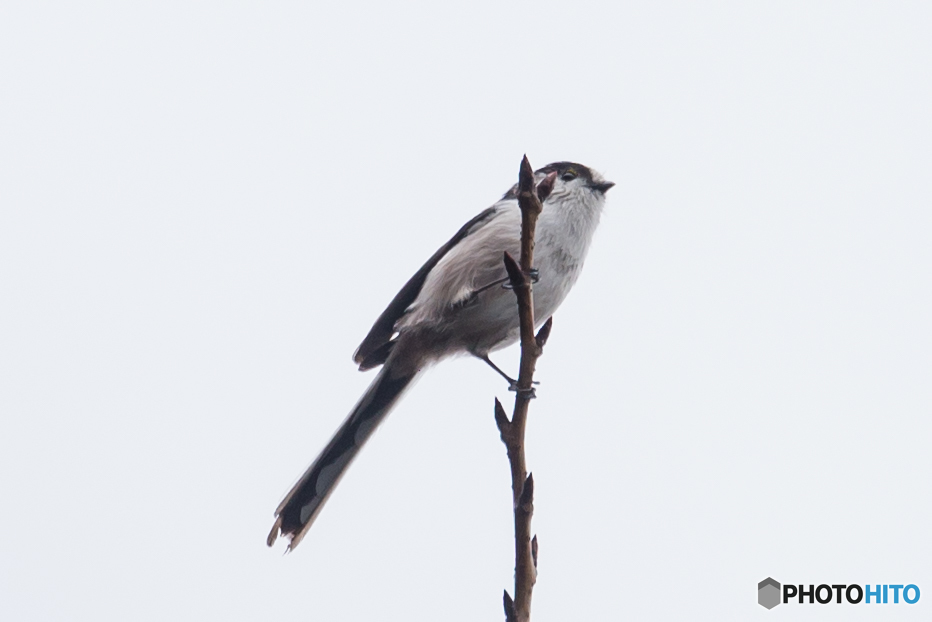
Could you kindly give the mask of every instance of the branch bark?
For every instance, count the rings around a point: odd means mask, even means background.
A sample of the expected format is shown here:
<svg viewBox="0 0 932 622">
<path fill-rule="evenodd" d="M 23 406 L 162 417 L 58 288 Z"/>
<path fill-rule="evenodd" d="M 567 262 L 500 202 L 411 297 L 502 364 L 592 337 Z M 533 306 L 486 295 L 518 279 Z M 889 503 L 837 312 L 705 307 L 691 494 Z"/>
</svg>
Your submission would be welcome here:
<svg viewBox="0 0 932 622">
<path fill-rule="evenodd" d="M 505 590 L 504 603 L 506 622 L 529 622 L 531 597 L 537 574 L 537 538 L 531 536 L 531 520 L 533 513 L 533 476 L 527 473 L 525 455 L 525 432 L 529 402 L 534 398 L 533 377 L 537 362 L 552 327 L 552 318 L 548 319 L 538 334 L 534 334 L 535 323 L 531 274 L 537 218 L 542 210 L 542 203 L 552 191 L 556 173 L 552 173 L 536 185 L 533 169 L 525 155 L 521 163 L 517 197 L 522 214 L 520 266 L 508 253 L 504 252 L 504 263 L 514 292 L 517 298 L 520 327 L 521 360 L 513 413 L 510 422 L 499 400 L 495 400 L 495 419 L 506 449 L 511 468 L 514 509 L 515 549 L 515 573 L 514 600 Z"/>
</svg>

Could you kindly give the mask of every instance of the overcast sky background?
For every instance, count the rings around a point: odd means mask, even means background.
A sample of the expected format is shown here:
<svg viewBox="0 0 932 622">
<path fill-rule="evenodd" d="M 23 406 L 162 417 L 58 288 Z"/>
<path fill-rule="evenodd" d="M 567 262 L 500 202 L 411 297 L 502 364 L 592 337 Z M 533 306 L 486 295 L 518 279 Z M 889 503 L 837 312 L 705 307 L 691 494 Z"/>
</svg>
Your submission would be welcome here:
<svg viewBox="0 0 932 622">
<path fill-rule="evenodd" d="M 512 521 L 507 461 L 493 421 L 493 397 L 511 400 L 502 381 L 477 360 L 449 361 L 426 374 L 372 439 L 300 547 L 287 557 L 264 545 L 277 503 L 331 435 L 371 379 L 351 364 L 353 350 L 394 293 L 445 239 L 514 183 L 522 153 L 537 167 L 559 159 L 583 162 L 616 182 L 582 277 L 559 314 L 537 377 L 542 384 L 531 410 L 527 456 L 537 484 L 534 529 L 540 540 L 540 574 L 533 602 L 534 621 L 625 619 L 927 620 L 932 602 L 932 382 L 932 9 L 927 2 L 472 3 L 3 3 L 0 18 L 0 615 L 5 620 L 501 620 L 501 590 L 513 584 Z M 756 583 L 768 576 L 791 583 L 916 583 L 923 593 L 917 605 L 781 607 L 770 613 L 756 604 Z M 516 348 L 494 357 L 506 369 L 517 370 Z"/>
</svg>

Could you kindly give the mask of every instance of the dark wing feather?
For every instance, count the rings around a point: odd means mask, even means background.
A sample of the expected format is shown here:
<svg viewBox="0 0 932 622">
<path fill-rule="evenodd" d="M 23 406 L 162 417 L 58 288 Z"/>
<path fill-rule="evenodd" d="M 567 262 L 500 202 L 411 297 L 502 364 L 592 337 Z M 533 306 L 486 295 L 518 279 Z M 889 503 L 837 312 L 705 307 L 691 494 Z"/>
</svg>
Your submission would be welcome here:
<svg viewBox="0 0 932 622">
<path fill-rule="evenodd" d="M 391 349 L 391 338 L 394 333 L 394 326 L 418 296 L 429 273 L 448 251 L 492 217 L 496 210 L 495 205 L 483 211 L 460 228 L 454 236 L 431 256 L 429 260 L 410 278 L 374 323 L 368 334 L 358 348 L 354 355 L 354 361 L 360 365 L 360 369 L 368 369 L 383 363 Z"/>
</svg>

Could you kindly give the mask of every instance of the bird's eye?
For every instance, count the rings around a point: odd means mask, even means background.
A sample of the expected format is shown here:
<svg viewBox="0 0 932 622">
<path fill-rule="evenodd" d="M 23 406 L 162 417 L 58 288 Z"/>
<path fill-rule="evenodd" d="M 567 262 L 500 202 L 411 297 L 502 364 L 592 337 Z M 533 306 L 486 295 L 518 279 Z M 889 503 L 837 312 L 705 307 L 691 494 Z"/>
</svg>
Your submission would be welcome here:
<svg viewBox="0 0 932 622">
<path fill-rule="evenodd" d="M 565 182 L 571 181 L 577 177 L 577 173 L 572 169 L 568 169 L 560 178 Z"/>
</svg>

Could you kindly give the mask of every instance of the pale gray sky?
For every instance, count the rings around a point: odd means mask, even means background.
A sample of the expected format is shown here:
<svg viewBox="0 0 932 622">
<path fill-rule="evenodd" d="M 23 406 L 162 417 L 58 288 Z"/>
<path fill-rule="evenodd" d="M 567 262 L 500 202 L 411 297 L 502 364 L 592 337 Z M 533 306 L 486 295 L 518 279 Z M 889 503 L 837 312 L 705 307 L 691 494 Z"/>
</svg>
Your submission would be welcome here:
<svg viewBox="0 0 932 622">
<path fill-rule="evenodd" d="M 496 200 L 514 181 L 522 153 L 538 166 L 563 158 L 583 162 L 616 182 L 583 276 L 559 314 L 537 377 L 542 383 L 531 413 L 527 453 L 538 486 L 534 529 L 542 542 L 533 620 L 652 619 L 752 620 L 781 614 L 812 620 L 927 618 L 932 594 L 932 422 L 932 244 L 932 9 L 924 2 L 636 3 L 82 3 L 5 2 L 0 10 L 0 615 L 5 620 L 497 620 L 513 571 L 508 464 L 492 418 L 493 397 L 510 398 L 502 381 L 476 360 L 455 360 L 430 371 L 375 435 L 295 554 L 264 544 L 278 500 L 333 433 L 372 376 L 355 371 L 351 353 L 395 291 L 461 224 Z M 924 592 L 917 605 L 802 607 L 770 613 L 756 604 L 756 583 L 768 576 L 794 583 L 917 583 Z M 503 367 L 517 369 L 516 349 L 495 357 Z"/>
</svg>

